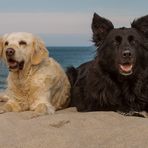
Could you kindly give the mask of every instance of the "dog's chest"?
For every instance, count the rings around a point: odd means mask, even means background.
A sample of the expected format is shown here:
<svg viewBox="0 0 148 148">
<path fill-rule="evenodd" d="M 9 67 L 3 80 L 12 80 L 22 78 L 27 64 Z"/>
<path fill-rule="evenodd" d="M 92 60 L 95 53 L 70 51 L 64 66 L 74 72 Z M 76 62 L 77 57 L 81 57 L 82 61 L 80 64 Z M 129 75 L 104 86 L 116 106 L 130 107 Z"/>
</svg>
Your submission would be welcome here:
<svg viewBox="0 0 148 148">
<path fill-rule="evenodd" d="M 30 89 L 30 81 L 24 80 L 20 80 L 22 81 L 15 82 L 15 84 L 14 84 L 17 88 L 18 89 L 23 93 L 28 94 Z"/>
<path fill-rule="evenodd" d="M 29 77 L 29 79 L 25 79 L 21 78 L 22 79 L 9 77 L 8 80 L 8 89 L 10 90 L 11 94 L 17 98 L 21 98 L 21 100 L 25 100 L 29 97 L 30 93 L 30 90 L 31 86 L 30 88 L 31 82 L 32 81 Z"/>
</svg>

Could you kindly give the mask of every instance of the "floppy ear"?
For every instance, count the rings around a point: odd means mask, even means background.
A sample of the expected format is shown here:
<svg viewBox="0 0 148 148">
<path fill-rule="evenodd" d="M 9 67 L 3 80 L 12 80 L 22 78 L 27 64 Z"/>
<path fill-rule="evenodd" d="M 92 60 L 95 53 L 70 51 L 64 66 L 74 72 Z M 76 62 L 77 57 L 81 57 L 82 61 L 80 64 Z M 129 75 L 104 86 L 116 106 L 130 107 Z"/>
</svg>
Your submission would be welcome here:
<svg viewBox="0 0 148 148">
<path fill-rule="evenodd" d="M 111 22 L 108 20 L 102 17 L 95 13 L 94 14 L 92 21 L 92 25 L 91 26 L 93 34 L 93 41 L 97 47 L 98 46 L 99 46 L 108 34 L 114 27 L 112 23 L 113 22 Z"/>
<path fill-rule="evenodd" d="M 2 56 L 3 46 L 2 37 L 0 37 L 0 59 Z"/>
<path fill-rule="evenodd" d="M 0 57 L 4 56 L 3 55 L 4 44 L 6 40 L 9 35 L 7 32 L 6 34 L 5 34 L 1 37 L 0 38 Z"/>
<path fill-rule="evenodd" d="M 132 24 L 131 23 L 132 28 L 134 28 L 141 32 L 147 39 L 148 37 L 148 15 L 144 16 L 138 19 L 134 20 Z"/>
<path fill-rule="evenodd" d="M 33 65 L 37 65 L 43 61 L 44 59 L 48 58 L 48 51 L 45 46 L 45 45 L 41 39 L 35 37 L 33 45 L 33 51 L 31 57 L 31 62 Z"/>
</svg>

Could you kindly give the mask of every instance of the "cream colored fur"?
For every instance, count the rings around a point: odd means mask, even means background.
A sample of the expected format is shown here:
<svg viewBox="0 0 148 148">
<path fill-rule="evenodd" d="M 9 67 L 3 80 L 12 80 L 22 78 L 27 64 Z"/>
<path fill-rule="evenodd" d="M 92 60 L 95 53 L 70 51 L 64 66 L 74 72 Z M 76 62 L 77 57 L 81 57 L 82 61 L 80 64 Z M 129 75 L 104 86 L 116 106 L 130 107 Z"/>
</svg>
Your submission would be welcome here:
<svg viewBox="0 0 148 148">
<path fill-rule="evenodd" d="M 24 60 L 25 62 L 24 66 L 22 70 L 11 70 L 7 78 L 8 86 L 5 96 L 7 95 L 8 101 L 1 110 L 1 112 L 11 111 L 15 111 L 17 112 L 29 110 L 34 111 L 38 114 L 54 113 L 54 111 L 66 107 L 69 101 L 70 91 L 70 84 L 66 75 L 64 71 L 58 63 L 52 58 L 48 56 L 48 51 L 43 43 L 40 39 L 29 33 L 22 32 L 7 34 L 2 37 L 2 58 L 8 66 L 6 55 L 6 48 L 13 48 L 15 51 L 15 59 L 18 61 Z M 24 41 L 28 44 L 24 45 L 19 45 L 19 41 Z M 8 45 L 5 43 L 8 42 Z"/>
</svg>

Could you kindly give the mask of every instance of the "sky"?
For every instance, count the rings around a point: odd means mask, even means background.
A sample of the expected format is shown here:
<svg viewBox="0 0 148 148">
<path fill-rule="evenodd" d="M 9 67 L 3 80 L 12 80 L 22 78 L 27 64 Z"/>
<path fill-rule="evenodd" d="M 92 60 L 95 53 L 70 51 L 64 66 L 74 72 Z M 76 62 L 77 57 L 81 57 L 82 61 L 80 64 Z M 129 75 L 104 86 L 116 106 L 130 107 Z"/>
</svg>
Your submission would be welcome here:
<svg viewBox="0 0 148 148">
<path fill-rule="evenodd" d="M 47 46 L 92 46 L 91 37 L 92 39 L 91 23 L 94 11 L 100 15 L 110 20 L 111 20 L 115 27 L 129 27 L 132 21 L 135 19 L 148 14 L 148 0 L 0 0 L 0 36 L 6 33 L 17 32 L 30 32 L 41 37 L 44 41 Z"/>
</svg>

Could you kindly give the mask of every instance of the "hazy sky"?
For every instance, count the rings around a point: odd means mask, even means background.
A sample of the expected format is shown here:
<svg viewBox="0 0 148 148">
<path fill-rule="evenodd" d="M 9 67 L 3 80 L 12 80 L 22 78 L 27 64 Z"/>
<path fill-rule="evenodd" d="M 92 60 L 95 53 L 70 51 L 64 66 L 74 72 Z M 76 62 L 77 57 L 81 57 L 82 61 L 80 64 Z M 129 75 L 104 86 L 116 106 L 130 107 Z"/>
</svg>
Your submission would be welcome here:
<svg viewBox="0 0 148 148">
<path fill-rule="evenodd" d="M 148 14 L 148 0 L 0 0 L 0 34 L 11 32 L 22 31 L 30 32 L 41 36 L 45 42 L 47 46 L 87 46 L 92 45 L 91 40 L 91 22 L 94 11 L 98 13 L 98 14 L 111 20 L 116 27 L 120 27 L 125 26 L 129 27 L 134 18 L 137 18 L 144 15 Z"/>
</svg>

